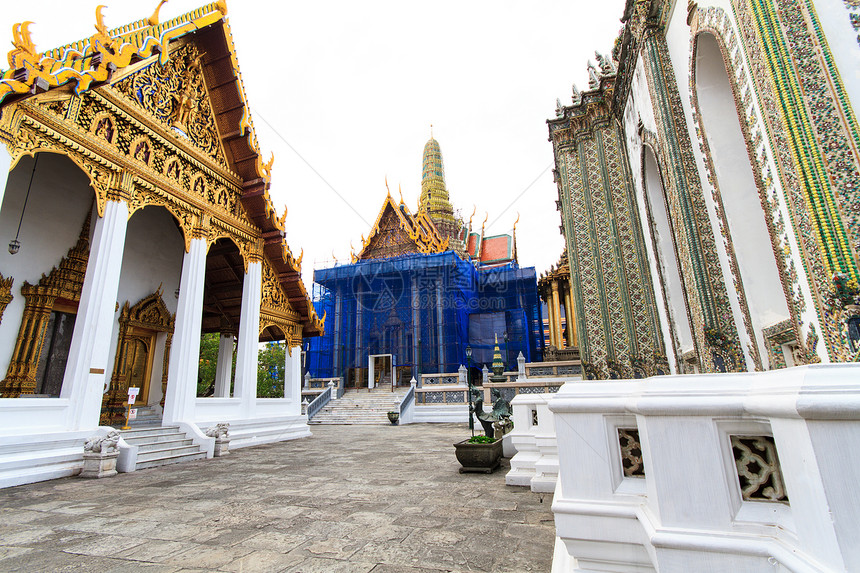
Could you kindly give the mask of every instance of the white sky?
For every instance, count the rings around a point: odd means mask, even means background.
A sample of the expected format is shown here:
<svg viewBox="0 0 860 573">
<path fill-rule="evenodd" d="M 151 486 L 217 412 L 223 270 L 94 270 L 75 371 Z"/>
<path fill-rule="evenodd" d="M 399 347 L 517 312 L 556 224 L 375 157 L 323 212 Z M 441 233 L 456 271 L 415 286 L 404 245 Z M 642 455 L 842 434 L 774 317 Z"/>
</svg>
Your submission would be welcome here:
<svg viewBox="0 0 860 573">
<path fill-rule="evenodd" d="M 581 0 L 525 2 L 476 0 L 421 3 L 398 1 L 265 2 L 228 0 L 228 16 L 260 146 L 266 159 L 275 152 L 271 196 L 279 211 L 288 204 L 287 239 L 296 256 L 304 248 L 303 278 L 310 292 L 313 267 L 331 264 L 333 253 L 341 262 L 348 258 L 351 242 L 358 250 L 362 234 L 367 235 L 385 196 L 385 176 L 396 200 L 398 183 L 410 208 L 415 210 L 420 190 L 422 150 L 432 130 L 442 149 L 451 201 L 467 221 L 474 205 L 478 205 L 473 224 L 479 227 L 488 211 L 487 234 L 509 233 L 519 211 L 521 217 L 517 232 L 520 264 L 543 271 L 556 261 L 563 248 L 555 202 L 558 195 L 550 173 L 553 157 L 545 120 L 554 116 L 556 98 L 569 105 L 572 81 L 581 89 L 587 87 L 586 61 L 594 58 L 594 49 L 608 54 L 619 29 L 624 0 L 588 2 Z M 32 38 L 41 51 L 92 35 L 97 0 L 5 2 L 0 15 L 0 28 L 11 43 L 13 23 L 32 19 Z M 149 16 L 157 1 L 147 3 L 114 1 L 102 11 L 109 29 Z M 162 21 L 205 4 L 202 0 L 171 0 L 161 10 Z"/>
</svg>

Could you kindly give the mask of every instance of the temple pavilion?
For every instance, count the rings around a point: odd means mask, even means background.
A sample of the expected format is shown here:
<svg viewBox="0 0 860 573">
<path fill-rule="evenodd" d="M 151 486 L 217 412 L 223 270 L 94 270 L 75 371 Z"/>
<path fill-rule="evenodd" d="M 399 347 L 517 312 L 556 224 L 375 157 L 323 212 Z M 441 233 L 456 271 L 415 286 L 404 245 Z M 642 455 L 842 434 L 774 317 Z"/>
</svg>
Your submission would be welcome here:
<svg viewBox="0 0 860 573">
<path fill-rule="evenodd" d="M 372 387 L 383 384 L 408 385 L 411 378 L 430 373 L 450 373 L 467 364 L 465 347 L 472 346 L 472 366 L 490 365 L 495 337 L 502 343 L 506 364 L 515 367 L 519 352 L 529 361 L 541 360 L 543 349 L 540 306 L 534 267 L 520 267 L 516 249 L 516 222 L 511 233 L 490 236 L 485 232 L 486 218 L 480 228 L 472 226 L 473 214 L 467 222 L 456 216 L 446 187 L 440 143 L 431 137 L 424 147 L 421 193 L 417 210 L 412 212 L 401 195 L 396 201 L 388 190 L 373 227 L 349 263 L 314 270 L 316 312 L 328 316 L 325 335 L 308 343 L 310 374 L 316 378 L 343 377 L 346 387 Z"/>
<path fill-rule="evenodd" d="M 0 229 L 5 247 L 0 260 L 0 487 L 79 473 L 86 438 L 122 426 L 129 411 L 129 388 L 137 388 L 135 407 L 146 411 L 154 428 L 168 427 L 193 444 L 184 450 L 144 456 L 135 447 L 122 446 L 118 464 L 122 471 L 213 454 L 214 440 L 203 432 L 218 422 L 229 422 L 233 448 L 310 435 L 300 408 L 300 346 L 303 338 L 320 335 L 324 328 L 300 279 L 301 261 L 285 242 L 284 217 L 279 217 L 269 198 L 272 161 L 265 162 L 255 133 L 223 2 L 216 2 L 163 22 L 158 9 L 149 17 L 110 30 L 101 6 L 95 11 L 96 33 L 73 44 L 42 52 L 33 45 L 26 22 L 15 27 L 8 70 L 0 74 Z M 259 341 L 285 340 L 288 348 L 283 398 L 258 398 L 256 376 Z M 196 396 L 201 333 L 220 333 L 222 355 L 213 396 Z M 235 377 L 229 368 L 235 347 Z"/>
</svg>

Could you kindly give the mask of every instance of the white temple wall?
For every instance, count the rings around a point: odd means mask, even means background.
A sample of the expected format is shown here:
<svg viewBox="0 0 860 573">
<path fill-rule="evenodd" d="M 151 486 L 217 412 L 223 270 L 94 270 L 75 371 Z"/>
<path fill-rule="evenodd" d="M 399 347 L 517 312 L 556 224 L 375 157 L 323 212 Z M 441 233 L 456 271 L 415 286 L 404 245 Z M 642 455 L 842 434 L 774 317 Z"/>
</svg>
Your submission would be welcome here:
<svg viewBox="0 0 860 573">
<path fill-rule="evenodd" d="M 644 145 L 640 129 L 659 138 L 643 60 L 638 58 L 625 108 L 624 128 L 628 154 L 641 224 L 645 237 L 645 249 L 648 256 L 660 325 L 671 373 L 676 374 L 679 362 L 673 340 L 677 341 L 678 353 L 682 354 L 693 349 L 694 345 L 675 249 L 673 234 L 670 225 L 661 173 L 653 150 Z M 650 235 L 653 221 L 658 241 L 656 254 Z M 643 157 L 650 157 L 650 165 L 647 159 L 643 170 Z M 666 302 L 672 315 L 667 315 Z M 650 209 L 651 221 L 647 218 Z M 643 172 L 647 175 L 643 181 Z"/>
<path fill-rule="evenodd" d="M 8 305 L 0 322 L 0 376 L 5 376 L 17 338 L 24 306 L 24 299 L 19 292 L 23 282 L 37 283 L 43 274 L 48 274 L 75 244 L 94 198 L 87 176 L 70 160 L 63 155 L 42 152 L 35 174 L 19 237 L 21 248 L 15 256 L 8 252 L 8 244 L 15 236 L 21 216 L 34 159 L 28 156 L 22 158 L 9 175 L 0 215 L 0 272 L 5 277 L 15 277 L 12 289 L 13 299 Z"/>
<path fill-rule="evenodd" d="M 110 382 L 116 355 L 119 332 L 119 319 L 125 302 L 132 306 L 162 287 L 162 299 L 170 313 L 176 313 L 177 301 L 175 292 L 179 285 L 184 249 L 184 238 L 174 222 L 173 216 L 164 208 L 148 207 L 134 213 L 129 220 L 125 243 L 116 311 L 113 326 L 106 378 L 106 383 Z M 148 404 L 157 404 L 161 398 L 162 360 L 166 336 L 159 332 L 154 349 Z"/>
<path fill-rule="evenodd" d="M 852 27 L 845 0 L 811 0 L 815 10 L 835 63 L 845 87 L 849 101 L 856 113 L 860 108 L 860 60 L 860 42 L 858 42 L 858 31 Z"/>
<path fill-rule="evenodd" d="M 703 125 L 707 139 L 737 264 L 762 364 L 765 369 L 769 367 L 763 329 L 790 318 L 777 266 L 774 258 L 772 242 L 765 220 L 758 189 L 755 182 L 743 134 L 737 119 L 737 108 L 717 41 L 712 35 L 704 33 L 697 37 L 696 80 L 698 101 Z"/>
</svg>

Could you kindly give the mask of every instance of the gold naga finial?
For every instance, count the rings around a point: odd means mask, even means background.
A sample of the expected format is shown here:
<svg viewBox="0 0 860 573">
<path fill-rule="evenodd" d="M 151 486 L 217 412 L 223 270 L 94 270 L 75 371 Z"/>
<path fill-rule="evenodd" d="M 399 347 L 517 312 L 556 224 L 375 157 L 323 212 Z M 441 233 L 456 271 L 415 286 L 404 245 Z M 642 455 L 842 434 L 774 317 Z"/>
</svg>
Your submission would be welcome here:
<svg viewBox="0 0 860 573">
<path fill-rule="evenodd" d="M 300 254 L 296 261 L 298 267 L 301 269 L 304 252 L 303 248 L 301 248 Z"/>
<path fill-rule="evenodd" d="M 287 216 L 288 210 L 288 208 L 286 204 L 284 204 L 284 208 L 283 213 L 278 219 L 279 227 L 283 228 L 285 220 Z"/>
<path fill-rule="evenodd" d="M 385 177 L 385 184 L 387 192 L 388 197 L 390 197 L 390 191 L 389 186 L 387 180 L 387 174 Z"/>
<path fill-rule="evenodd" d="M 332 258 L 335 263 L 337 263 L 337 258 L 333 250 L 332 253 Z"/>
<path fill-rule="evenodd" d="M 271 179 L 271 171 L 274 161 L 274 154 L 272 151 L 269 162 L 262 164 L 262 168 L 264 172 L 266 179 L 269 180 Z"/>
<path fill-rule="evenodd" d="M 16 69 L 24 66 L 24 61 L 37 61 L 38 55 L 35 45 L 31 38 L 29 27 L 32 21 L 27 21 L 13 25 L 13 39 L 12 43 L 15 49 L 8 52 L 8 60 L 10 65 L 10 69 Z"/>
<path fill-rule="evenodd" d="M 227 15 L 228 10 L 227 7 L 226 0 L 218 0 L 215 4 L 216 9 L 223 15 Z"/>
<path fill-rule="evenodd" d="M 470 216 L 469 221 L 469 228 L 471 232 L 472 224 L 472 220 L 476 212 L 476 205 L 473 205 L 473 212 Z"/>
<path fill-rule="evenodd" d="M 147 23 L 151 26 L 157 26 L 159 23 L 159 12 L 161 8 L 168 0 L 160 0 L 160 1 L 153 13 L 147 20 Z"/>
<path fill-rule="evenodd" d="M 104 22 L 102 10 L 106 5 L 99 5 L 96 9 L 96 22 L 95 27 L 96 31 L 106 37 L 110 38 L 109 31 Z"/>
<path fill-rule="evenodd" d="M 398 188 L 400 199 L 400 201 L 399 201 L 401 205 L 404 204 L 404 199 L 402 193 L 402 188 L 400 184 L 398 184 Z"/>
<path fill-rule="evenodd" d="M 513 231 L 515 235 L 516 229 L 516 227 L 520 219 L 520 214 L 521 213 L 517 212 L 517 217 L 515 221 L 513 227 Z"/>
<path fill-rule="evenodd" d="M 488 219 L 488 212 L 486 212 L 485 218 L 482 224 L 482 235 L 483 237 L 484 229 L 485 225 Z"/>
<path fill-rule="evenodd" d="M 363 246 L 365 243 L 366 245 L 366 241 L 365 238 L 363 234 L 361 234 L 361 238 Z"/>
</svg>

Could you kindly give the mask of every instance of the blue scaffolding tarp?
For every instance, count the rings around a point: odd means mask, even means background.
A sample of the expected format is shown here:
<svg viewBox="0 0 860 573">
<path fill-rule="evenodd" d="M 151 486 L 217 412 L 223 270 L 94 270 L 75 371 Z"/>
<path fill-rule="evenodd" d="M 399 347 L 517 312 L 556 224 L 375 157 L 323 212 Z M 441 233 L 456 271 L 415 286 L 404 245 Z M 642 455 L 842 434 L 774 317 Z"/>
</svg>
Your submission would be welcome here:
<svg viewBox="0 0 860 573">
<path fill-rule="evenodd" d="M 325 335 L 307 340 L 308 366 L 312 377 L 344 377 L 349 385 L 366 385 L 369 355 L 391 355 L 397 383 L 404 384 L 423 373 L 456 372 L 461 364 L 466 364 L 465 347 L 473 347 L 472 364 L 478 368 L 491 364 L 493 347 L 496 335 L 508 368 L 515 369 L 519 351 L 530 361 L 540 360 L 543 352 L 542 326 L 535 269 L 510 264 L 489 269 L 479 269 L 450 251 L 365 261 L 315 270 L 314 302 L 318 315 L 326 314 Z"/>
</svg>

